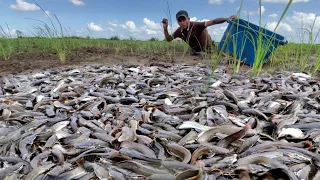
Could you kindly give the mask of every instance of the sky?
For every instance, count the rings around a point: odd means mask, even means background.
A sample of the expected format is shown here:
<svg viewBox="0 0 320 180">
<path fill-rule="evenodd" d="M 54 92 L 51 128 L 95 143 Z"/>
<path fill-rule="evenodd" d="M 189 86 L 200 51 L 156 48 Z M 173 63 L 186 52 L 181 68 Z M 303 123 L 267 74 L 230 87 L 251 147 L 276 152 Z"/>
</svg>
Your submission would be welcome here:
<svg viewBox="0 0 320 180">
<path fill-rule="evenodd" d="M 55 18 L 56 16 L 65 30 L 65 34 L 84 37 L 88 36 L 96 38 L 109 38 L 113 36 L 118 36 L 122 39 L 131 38 L 142 40 L 147 40 L 153 37 L 160 39 L 164 39 L 163 30 L 161 23 L 161 19 L 170 17 L 172 26 L 168 29 L 171 34 L 178 26 L 175 15 L 179 10 L 187 10 L 192 21 L 204 21 L 222 17 L 226 18 L 239 12 L 240 18 L 247 20 L 255 24 L 259 25 L 259 0 L 244 0 L 240 9 L 241 0 L 138 0 L 35 0 L 0 0 L 0 24 L 5 32 L 9 32 L 14 35 L 16 30 L 20 31 L 25 35 L 33 35 L 38 33 L 37 29 L 43 26 L 43 21 L 51 27 L 50 18 L 57 28 L 58 22 Z M 315 19 L 314 30 L 315 35 L 320 28 L 320 0 L 293 0 L 293 2 L 284 18 L 275 32 L 283 36 L 289 41 L 299 42 L 302 38 L 301 33 L 302 27 L 309 30 Z M 261 8 L 262 16 L 261 25 L 273 31 L 280 18 L 289 0 L 262 0 L 262 4 Z M 208 31 L 215 41 L 220 41 L 229 23 L 226 22 L 221 24 L 215 25 L 208 27 Z M 307 39 L 307 35 L 302 39 Z"/>
</svg>

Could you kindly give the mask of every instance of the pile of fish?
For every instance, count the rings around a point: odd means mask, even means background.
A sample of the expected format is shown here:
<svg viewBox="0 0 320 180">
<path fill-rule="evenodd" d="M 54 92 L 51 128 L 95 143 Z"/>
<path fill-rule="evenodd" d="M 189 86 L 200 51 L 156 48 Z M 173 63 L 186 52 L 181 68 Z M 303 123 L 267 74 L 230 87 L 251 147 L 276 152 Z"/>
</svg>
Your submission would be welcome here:
<svg viewBox="0 0 320 180">
<path fill-rule="evenodd" d="M 134 65 L 118 66 L 93 65 L 69 68 L 51 69 L 41 72 L 8 75 L 1 78 L 0 101 L 0 179 L 12 180 L 21 179 L 29 180 L 72 179 L 111 179 L 118 180 L 133 179 L 164 180 L 239 179 L 243 180 L 258 179 L 293 179 L 320 179 L 320 156 L 319 152 L 320 134 L 320 84 L 316 78 L 304 73 L 283 72 L 271 75 L 267 74 L 256 77 L 251 77 L 245 74 L 229 75 L 221 68 L 212 73 L 207 66 L 168 65 L 159 63 L 147 67 Z"/>
</svg>

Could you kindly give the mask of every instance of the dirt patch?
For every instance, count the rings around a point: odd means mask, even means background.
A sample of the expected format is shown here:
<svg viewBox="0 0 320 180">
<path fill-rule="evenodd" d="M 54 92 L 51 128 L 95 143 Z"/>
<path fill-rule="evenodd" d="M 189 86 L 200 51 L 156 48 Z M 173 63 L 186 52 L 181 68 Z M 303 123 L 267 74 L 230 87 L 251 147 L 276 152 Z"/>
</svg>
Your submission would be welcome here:
<svg viewBox="0 0 320 180">
<path fill-rule="evenodd" d="M 108 65 L 110 66 L 114 65 L 135 66 L 143 65 L 147 66 L 152 65 L 166 64 L 171 65 L 173 64 L 188 65 L 202 64 L 209 67 L 211 63 L 210 57 L 205 58 L 200 56 L 190 56 L 187 54 L 183 56 L 179 53 L 173 57 L 165 54 L 160 55 L 152 54 L 137 54 L 123 55 L 117 54 L 109 49 L 96 47 L 84 47 L 72 51 L 68 56 L 66 62 L 61 62 L 58 55 L 54 53 L 31 53 L 22 52 L 11 56 L 9 60 L 0 59 L 0 75 L 5 75 L 11 73 L 18 73 L 34 71 L 41 71 L 47 69 L 63 67 L 70 67 L 82 65 Z M 223 59 L 220 64 L 229 73 L 233 73 L 233 66 L 230 62 L 231 58 L 224 55 Z M 282 71 L 282 69 L 275 67 L 272 70 L 267 63 L 263 68 L 262 72 L 269 72 L 269 73 Z M 241 72 L 250 72 L 252 68 L 242 62 L 240 69 Z"/>
<path fill-rule="evenodd" d="M 19 73 L 27 71 L 42 70 L 53 68 L 64 67 L 93 64 L 114 65 L 149 65 L 162 63 L 163 64 L 169 63 L 170 64 L 183 64 L 192 65 L 200 63 L 205 63 L 202 57 L 189 56 L 187 55 L 183 57 L 180 55 L 174 58 L 166 58 L 165 55 L 136 54 L 128 56 L 120 55 L 114 53 L 107 49 L 94 47 L 85 47 L 73 51 L 68 57 L 65 63 L 61 62 L 58 55 L 53 53 L 29 53 L 23 52 L 16 54 L 12 55 L 9 60 L 5 60 L 0 58 L 0 71 L 2 76 L 9 73 Z"/>
</svg>

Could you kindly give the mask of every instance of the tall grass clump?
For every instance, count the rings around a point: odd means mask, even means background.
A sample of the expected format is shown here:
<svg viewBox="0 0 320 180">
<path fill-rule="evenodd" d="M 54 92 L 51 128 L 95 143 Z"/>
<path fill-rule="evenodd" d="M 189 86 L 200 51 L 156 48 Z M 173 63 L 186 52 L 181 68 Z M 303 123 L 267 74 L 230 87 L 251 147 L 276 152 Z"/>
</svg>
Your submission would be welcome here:
<svg viewBox="0 0 320 180">
<path fill-rule="evenodd" d="M 237 47 L 238 43 L 239 33 L 237 33 L 237 35 L 236 33 L 234 37 L 233 35 L 233 73 L 235 74 L 239 73 L 240 69 L 241 60 L 237 59 L 237 49 L 240 49 Z M 242 42 L 241 46 L 240 51 L 239 53 L 238 51 L 239 57 L 241 57 L 244 50 L 245 44 L 247 39 L 246 39 Z M 242 8 L 243 2 L 243 0 L 242 0 L 237 14 L 237 17 L 240 18 L 240 13 Z M 239 29 L 239 25 L 237 22 L 237 30 Z"/>
<path fill-rule="evenodd" d="M 315 37 L 313 33 L 314 30 L 314 27 L 317 17 L 315 17 L 315 18 L 312 25 L 311 26 L 309 31 L 309 29 L 303 28 L 303 29 L 306 33 L 308 36 L 308 41 L 306 45 L 306 48 L 300 59 L 300 71 L 304 71 L 307 67 L 308 62 L 309 62 L 312 51 L 315 47 L 316 45 L 315 43 L 317 39 L 319 32 L 319 30 Z M 311 71 L 311 67 L 310 65 L 309 72 Z"/>
<path fill-rule="evenodd" d="M 207 91 L 209 87 L 210 80 L 212 76 L 217 68 L 221 61 L 221 59 L 223 52 L 223 48 L 224 50 L 227 44 L 227 40 L 226 42 L 225 40 L 220 51 L 219 50 L 217 55 L 213 54 L 211 55 L 212 69 L 206 84 L 204 88 L 204 91 Z M 229 30 L 229 31 L 226 32 L 226 39 L 229 39 L 231 36 L 232 35 L 231 32 L 230 32 L 234 25 L 234 23 L 233 22 Z M 237 17 L 240 17 L 241 7 L 242 9 L 243 0 L 241 0 L 241 4 L 237 14 Z M 235 67 L 236 66 L 241 66 L 239 65 L 241 64 L 237 65 L 236 60 L 234 60 Z M 234 58 L 236 59 L 236 54 L 234 54 Z M 238 47 L 234 46 L 235 49 L 238 49 L 236 48 Z"/>
<path fill-rule="evenodd" d="M 293 49 L 294 65 L 298 66 L 300 71 L 304 71 L 308 72 L 312 74 L 315 74 L 317 70 L 318 70 L 320 65 L 318 44 L 316 42 L 318 38 L 320 32 L 320 28 L 315 35 L 315 24 L 318 17 L 319 16 L 316 16 L 309 28 L 309 29 L 304 27 L 304 19 L 301 18 L 301 25 L 300 30 L 301 31 L 297 32 L 297 36 L 299 39 L 299 43 L 298 43 L 291 47 L 292 51 Z M 314 56 L 316 59 L 315 63 L 313 60 Z M 307 37 L 307 40 L 305 40 L 305 37 Z"/>
<path fill-rule="evenodd" d="M 320 67 L 320 48 L 318 48 L 320 47 L 316 48 L 316 61 L 314 67 L 310 70 L 313 76 L 314 75 L 315 75 Z"/>
<path fill-rule="evenodd" d="M 218 52 L 218 56 L 212 56 L 213 67 L 209 78 L 205 87 L 205 92 L 209 87 L 209 83 L 212 76 L 216 69 L 220 63 L 222 54 L 227 44 L 229 38 L 232 38 L 233 44 L 233 72 L 238 74 L 240 67 L 240 60 L 237 60 L 237 55 L 242 55 L 246 41 L 250 41 L 253 45 L 254 51 L 254 61 L 252 69 L 252 75 L 257 76 L 261 71 L 262 67 L 264 63 L 264 60 L 270 49 L 274 50 L 274 44 L 276 33 L 275 33 L 281 21 L 284 17 L 290 6 L 293 0 L 289 0 L 289 1 L 280 18 L 270 37 L 268 37 L 263 33 L 265 32 L 261 26 L 262 18 L 261 20 L 262 12 L 262 2 L 263 1 L 259 0 L 259 7 L 260 5 L 259 12 L 259 27 L 258 31 L 252 29 L 252 31 L 257 33 L 251 34 L 253 33 L 247 33 L 249 37 L 241 37 L 245 39 L 240 46 L 242 47 L 236 47 L 239 45 L 237 41 L 238 39 L 238 34 L 231 34 L 231 29 L 236 27 L 233 27 L 235 23 L 232 23 L 228 31 L 225 32 L 225 40 L 222 44 L 221 50 Z M 240 16 L 241 8 L 244 0 L 242 0 L 240 7 L 237 14 L 239 18 Z M 237 31 L 239 23 L 237 23 Z M 251 27 L 248 25 L 249 29 Z M 264 40 L 267 39 L 267 41 Z"/>
<path fill-rule="evenodd" d="M 12 42 L 14 42 L 11 40 L 12 36 L 10 32 L 10 30 L 8 24 L 7 25 L 7 33 L 4 28 L 0 25 L 0 55 L 4 60 L 8 60 L 12 54 L 13 50 L 13 46 Z"/>
<path fill-rule="evenodd" d="M 293 0 L 289 0 L 289 1 L 280 18 L 276 26 L 273 31 L 273 33 L 266 43 L 264 41 L 264 34 L 261 27 L 261 18 L 262 14 L 261 9 L 262 9 L 261 0 L 259 0 L 260 11 L 259 20 L 259 28 L 257 40 L 257 43 L 254 43 L 254 40 L 252 36 L 252 39 L 251 39 L 254 46 L 255 55 L 253 67 L 252 72 L 253 76 L 256 76 L 260 74 L 262 67 L 264 63 L 264 59 L 270 48 L 273 49 L 273 46 L 272 48 L 275 39 L 274 39 L 276 34 L 275 33 L 280 23 L 284 17 L 288 10 Z"/>
<path fill-rule="evenodd" d="M 36 27 L 36 32 L 34 35 L 38 37 L 46 37 L 50 39 L 52 43 L 52 46 L 58 55 L 61 62 L 65 63 L 68 52 L 68 49 L 66 45 L 66 43 L 67 39 L 65 39 L 64 32 L 61 24 L 59 20 L 55 14 L 54 15 L 55 20 L 58 22 L 59 26 L 58 28 L 55 26 L 51 18 L 45 11 L 37 2 L 33 0 L 37 6 L 41 8 L 41 9 L 49 20 L 51 24 L 51 26 L 50 26 L 46 23 L 44 21 L 38 20 L 36 20 L 44 24 L 43 25 L 43 26 Z"/>
<path fill-rule="evenodd" d="M 213 67 L 212 71 L 213 73 L 219 64 L 220 64 L 222 52 L 225 48 L 229 38 L 231 38 L 233 45 L 233 60 L 233 72 L 238 74 L 240 67 L 240 60 L 237 59 L 237 57 L 241 57 L 244 50 L 245 43 L 250 43 L 253 45 L 254 57 L 254 62 L 252 68 L 252 76 L 256 76 L 260 73 L 263 66 L 266 55 L 275 48 L 274 44 L 277 43 L 275 38 L 276 34 L 275 32 L 280 24 L 285 15 L 289 8 L 293 0 L 289 1 L 271 35 L 265 35 L 265 30 L 261 27 L 262 19 L 262 2 L 263 1 L 259 0 L 259 25 L 257 30 L 250 27 L 249 17 L 248 20 L 248 26 L 246 27 L 250 30 L 244 29 L 244 33 L 248 35 L 238 38 L 238 33 L 232 34 L 230 32 L 232 28 L 237 28 L 237 33 L 239 26 L 238 28 L 239 23 L 237 23 L 236 27 L 233 27 L 234 23 L 232 25 L 229 29 L 229 31 L 225 32 L 225 37 L 226 41 L 222 45 L 221 51 L 219 52 L 218 59 L 212 59 L 213 63 Z M 244 0 L 242 0 L 240 7 L 237 14 L 240 19 L 240 14 L 242 5 Z M 238 43 L 238 39 L 244 38 L 241 44 Z M 242 47 L 236 47 L 240 45 Z M 271 53 L 272 56 L 275 55 Z"/>
<path fill-rule="evenodd" d="M 171 16 L 170 6 L 168 0 L 167 2 L 167 6 L 165 11 L 168 21 L 168 31 L 171 36 L 172 34 L 172 28 L 173 28 Z M 170 61 L 172 61 L 175 54 L 175 50 L 176 52 L 174 45 L 172 49 L 173 49 L 173 52 L 170 51 L 171 47 L 171 43 L 166 43 L 168 44 L 167 49 L 166 55 L 167 55 Z M 169 26 L 170 28 L 170 33 L 169 30 Z"/>
</svg>

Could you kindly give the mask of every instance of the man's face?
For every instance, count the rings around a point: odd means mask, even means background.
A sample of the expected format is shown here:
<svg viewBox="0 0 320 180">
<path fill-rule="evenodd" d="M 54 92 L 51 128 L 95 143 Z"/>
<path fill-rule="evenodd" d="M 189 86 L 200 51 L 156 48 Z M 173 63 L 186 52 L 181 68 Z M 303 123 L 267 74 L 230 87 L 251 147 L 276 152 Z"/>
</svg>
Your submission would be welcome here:
<svg viewBox="0 0 320 180">
<path fill-rule="evenodd" d="M 183 16 L 182 16 L 178 18 L 178 23 L 179 25 L 182 29 L 186 29 L 188 26 L 189 22 L 189 18 L 187 18 Z"/>
</svg>

